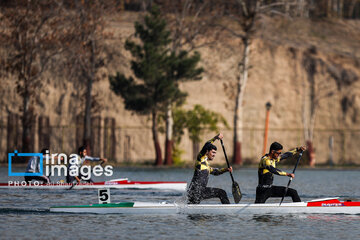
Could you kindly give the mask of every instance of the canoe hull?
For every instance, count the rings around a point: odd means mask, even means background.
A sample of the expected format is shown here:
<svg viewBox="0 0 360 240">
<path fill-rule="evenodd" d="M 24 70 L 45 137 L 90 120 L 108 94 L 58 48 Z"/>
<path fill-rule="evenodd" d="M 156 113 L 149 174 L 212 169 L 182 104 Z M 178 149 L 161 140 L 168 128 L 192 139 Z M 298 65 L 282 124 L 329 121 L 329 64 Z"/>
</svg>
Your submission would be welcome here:
<svg viewBox="0 0 360 240">
<path fill-rule="evenodd" d="M 124 203 L 106 204 L 99 204 L 76 206 L 50 207 L 51 212 L 85 213 L 108 214 L 188 214 L 259 214 L 263 215 L 272 214 L 360 214 L 360 202 L 353 202 L 349 205 L 343 202 L 338 202 L 341 204 L 333 204 L 328 202 L 331 200 L 324 200 L 322 205 L 313 205 L 314 201 L 294 203 L 283 203 L 280 207 L 278 203 L 266 204 L 227 204 L 229 205 L 213 204 L 185 205 L 181 205 L 174 203 L 154 203 L 138 202 L 128 203 L 129 205 L 125 206 Z"/>
</svg>

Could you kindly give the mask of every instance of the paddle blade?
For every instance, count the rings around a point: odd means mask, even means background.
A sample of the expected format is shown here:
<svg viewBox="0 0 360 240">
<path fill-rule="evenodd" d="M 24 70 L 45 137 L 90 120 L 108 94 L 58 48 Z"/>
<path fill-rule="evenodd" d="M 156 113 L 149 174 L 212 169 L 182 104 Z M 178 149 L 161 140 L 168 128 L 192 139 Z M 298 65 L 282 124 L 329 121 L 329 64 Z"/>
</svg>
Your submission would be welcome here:
<svg viewBox="0 0 360 240">
<path fill-rule="evenodd" d="M 73 183 L 72 186 L 67 190 L 70 190 L 74 188 L 77 184 L 78 183 Z"/>
<path fill-rule="evenodd" d="M 241 190 L 240 192 L 240 188 L 237 182 L 233 182 L 232 188 L 232 192 L 234 199 L 235 203 L 239 203 L 242 197 Z"/>
</svg>

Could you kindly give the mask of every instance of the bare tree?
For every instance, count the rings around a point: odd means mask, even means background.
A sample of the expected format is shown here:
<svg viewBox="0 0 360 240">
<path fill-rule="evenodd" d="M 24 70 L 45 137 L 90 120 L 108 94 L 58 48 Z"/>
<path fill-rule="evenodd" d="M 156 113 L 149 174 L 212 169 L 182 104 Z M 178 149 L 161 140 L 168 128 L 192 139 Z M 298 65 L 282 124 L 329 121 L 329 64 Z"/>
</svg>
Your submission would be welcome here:
<svg viewBox="0 0 360 240">
<path fill-rule="evenodd" d="M 325 9 L 325 16 L 329 18 L 337 17 L 338 18 L 353 18 L 353 17 L 357 18 L 359 17 L 359 13 L 355 11 L 356 5 L 360 3 L 360 1 L 358 0 L 327 0 L 325 1 L 318 1 L 310 3 L 308 4 L 314 5 L 317 10 L 317 14 L 324 9 Z"/>
<path fill-rule="evenodd" d="M 237 65 L 238 73 L 235 86 L 233 88 L 236 92 L 230 95 L 234 95 L 234 118 L 233 122 L 234 126 L 233 153 L 233 164 L 242 164 L 241 149 L 241 144 L 243 136 L 242 130 L 243 126 L 243 103 L 244 93 L 248 80 L 250 64 L 251 48 L 252 41 L 259 25 L 257 22 L 263 15 L 279 15 L 287 17 L 296 16 L 302 16 L 307 15 L 308 8 L 305 0 L 296 0 L 292 1 L 284 0 L 265 1 L 259 0 L 229 0 L 223 2 L 222 15 L 231 21 L 237 23 L 234 25 L 223 25 L 223 29 L 228 31 L 235 37 L 241 39 L 242 45 L 241 47 L 242 51 L 240 59 Z"/>
<path fill-rule="evenodd" d="M 352 17 L 354 13 L 355 17 L 359 17 L 359 13 L 356 15 L 354 12 L 355 7 L 357 3 L 360 3 L 360 1 L 358 0 L 351 0 L 348 8 L 348 12 L 347 14 L 349 18 L 353 18 Z"/>
<path fill-rule="evenodd" d="M 321 79 L 317 77 L 320 74 L 319 71 L 322 71 L 318 68 L 323 68 L 324 63 L 321 59 L 316 57 L 317 52 L 315 47 L 312 47 L 305 52 L 303 58 L 302 63 L 304 68 L 306 72 L 307 80 L 307 85 L 305 81 L 303 83 L 303 91 L 302 122 L 303 122 L 304 136 L 308 151 L 309 155 L 309 165 L 314 167 L 315 161 L 315 154 L 313 144 L 313 136 L 315 123 L 317 112 L 319 105 L 321 99 L 328 97 L 334 94 L 334 89 L 330 81 L 326 81 L 326 79 Z"/>
<path fill-rule="evenodd" d="M 16 77 L 16 88 L 17 92 L 22 98 L 21 112 L 22 118 L 22 152 L 33 152 L 33 140 L 30 131 L 33 124 L 35 106 L 42 88 L 44 84 L 42 80 L 43 73 L 47 70 L 50 65 L 52 59 L 58 54 L 63 51 L 63 47 L 66 40 L 66 31 L 62 26 L 64 12 L 60 1 L 39 1 L 30 0 L 26 1 L 15 1 L 5 4 L 1 8 L 1 27 L 0 38 L 5 55 L 5 71 L 12 77 Z"/>
<path fill-rule="evenodd" d="M 306 142 L 309 155 L 309 165 L 314 166 L 316 162 L 315 150 L 313 145 L 314 131 L 316 120 L 317 112 L 320 105 L 321 101 L 332 96 L 336 93 L 347 90 L 358 80 L 358 76 L 350 69 L 347 69 L 340 65 L 332 63 L 329 61 L 324 60 L 318 56 L 316 47 L 312 47 L 304 52 L 302 62 L 303 67 L 306 73 L 306 81 L 303 81 L 303 97 L 302 116 L 304 133 L 304 137 Z M 344 105 L 343 101 L 341 104 Z"/>
<path fill-rule="evenodd" d="M 72 23 L 71 32 L 72 30 L 71 46 L 67 52 L 67 58 L 71 67 L 70 69 L 70 75 L 74 78 L 76 78 L 79 85 L 85 87 L 84 102 L 84 120 L 83 143 L 87 148 L 90 153 L 91 139 L 91 123 L 92 109 L 96 104 L 94 101 L 93 88 L 93 84 L 99 80 L 99 70 L 104 66 L 107 57 L 105 41 L 108 35 L 108 34 L 105 30 L 105 14 L 110 12 L 112 1 L 83 1 L 77 0 L 70 3 L 68 7 L 71 14 Z"/>
<path fill-rule="evenodd" d="M 243 116 L 242 108 L 244 92 L 248 79 L 248 75 L 250 55 L 250 45 L 255 32 L 255 22 L 261 10 L 261 1 L 234 0 L 226 1 L 223 10 L 223 14 L 231 21 L 237 24 L 233 27 L 223 26 L 225 30 L 229 31 L 234 37 L 242 39 L 242 54 L 237 66 L 239 74 L 236 81 L 235 92 L 234 118 L 233 120 L 234 132 L 233 145 L 234 143 L 233 162 L 235 164 L 242 164 L 241 151 Z"/>
<path fill-rule="evenodd" d="M 176 0 L 174 1 L 169 1 L 162 4 L 162 12 L 166 15 L 171 35 L 171 51 L 177 54 L 183 50 L 190 52 L 210 44 L 214 41 L 213 38 L 209 38 L 205 41 L 200 41 L 200 38 L 206 34 L 210 35 L 211 23 L 214 19 L 209 13 L 210 2 L 200 2 L 196 0 Z M 174 105 L 177 100 L 173 100 L 168 103 L 165 116 L 166 129 L 165 152 L 165 165 L 172 165 L 172 154 L 174 142 L 173 137 L 173 125 L 174 123 L 172 113 Z M 212 34 L 217 33 L 214 30 Z M 189 79 L 181 79 L 184 80 L 191 80 Z"/>
</svg>

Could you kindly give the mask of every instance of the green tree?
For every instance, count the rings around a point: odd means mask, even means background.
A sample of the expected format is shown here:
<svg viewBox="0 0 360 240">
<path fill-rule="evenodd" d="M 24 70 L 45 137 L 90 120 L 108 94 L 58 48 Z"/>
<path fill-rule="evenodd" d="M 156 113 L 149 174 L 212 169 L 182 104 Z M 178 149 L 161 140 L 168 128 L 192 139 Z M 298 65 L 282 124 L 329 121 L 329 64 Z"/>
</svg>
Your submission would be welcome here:
<svg viewBox="0 0 360 240">
<path fill-rule="evenodd" d="M 208 1 L 186 0 L 187 1 L 166 1 L 161 4 L 162 13 L 167 20 L 168 25 L 171 32 L 171 40 L 170 47 L 173 52 L 177 53 L 183 50 L 188 52 L 192 52 L 199 48 L 209 45 L 213 40 L 212 36 L 215 32 L 211 24 L 214 19 L 211 14 L 208 14 L 207 10 L 211 7 L 211 3 Z M 176 140 L 173 135 L 173 125 L 174 121 L 173 116 L 176 113 L 172 112 L 174 103 L 169 102 L 165 118 L 166 128 L 165 135 L 166 133 L 165 148 L 165 165 L 172 165 L 173 161 L 173 147 Z M 188 80 L 194 80 L 194 78 L 188 78 Z"/>
<path fill-rule="evenodd" d="M 167 79 L 170 81 L 177 83 L 181 81 L 195 80 L 199 80 L 202 78 L 200 76 L 204 69 L 196 67 L 200 59 L 199 53 L 195 52 L 192 56 L 188 56 L 188 52 L 184 50 L 179 51 L 173 49 L 170 57 L 171 61 Z M 172 165 L 173 161 L 172 156 L 172 149 L 174 144 L 173 135 L 169 130 L 172 125 L 169 121 L 174 121 L 171 115 L 173 114 L 172 109 L 173 104 L 174 106 L 182 104 L 187 94 L 183 94 L 183 96 L 179 96 L 175 95 L 167 101 L 166 110 L 165 108 L 166 115 L 165 119 L 166 123 L 166 130 L 165 153 L 165 165 Z"/>
<path fill-rule="evenodd" d="M 114 76 L 109 77 L 111 88 L 115 93 L 121 96 L 124 100 L 126 109 L 134 111 L 139 114 L 146 115 L 151 114 L 152 120 L 152 131 L 154 144 L 156 155 L 156 165 L 161 165 L 162 161 L 161 150 L 158 138 L 158 116 L 166 111 L 166 107 L 169 103 L 180 102 L 185 99 L 186 93 L 180 91 L 178 84 L 180 80 L 198 77 L 204 71 L 200 68 L 195 68 L 200 59 L 200 55 L 196 53 L 190 57 L 186 51 L 175 53 L 169 49 L 169 43 L 171 42 L 170 33 L 166 28 L 166 22 L 160 15 L 159 9 L 155 6 L 151 10 L 149 14 L 145 16 L 144 23 L 135 22 L 135 36 L 139 38 L 140 42 L 136 42 L 127 40 L 125 44 L 126 50 L 130 51 L 133 57 L 131 64 L 131 68 L 135 78 L 131 77 L 127 77 L 119 72 Z"/>
<path fill-rule="evenodd" d="M 224 117 L 220 114 L 206 109 L 200 105 L 195 105 L 193 110 L 188 111 L 186 119 L 187 119 L 186 127 L 189 132 L 189 136 L 193 143 L 193 159 L 195 159 L 199 150 L 200 137 L 204 132 L 206 130 L 214 131 L 215 132 L 219 131 L 218 123 L 221 123 L 228 128 L 228 124 Z"/>
<path fill-rule="evenodd" d="M 192 141 L 193 145 L 193 158 L 195 159 L 199 151 L 199 145 L 201 138 L 205 131 L 219 132 L 219 124 L 223 124 L 226 128 L 230 128 L 228 124 L 224 117 L 220 114 L 206 109 L 200 105 L 195 105 L 193 109 L 186 111 L 180 108 L 173 109 L 173 116 L 174 120 L 173 129 L 173 134 L 175 142 L 175 146 L 174 148 L 178 151 L 173 151 L 176 153 L 180 152 L 177 146 L 180 142 L 186 128 L 189 132 L 189 136 Z"/>
</svg>

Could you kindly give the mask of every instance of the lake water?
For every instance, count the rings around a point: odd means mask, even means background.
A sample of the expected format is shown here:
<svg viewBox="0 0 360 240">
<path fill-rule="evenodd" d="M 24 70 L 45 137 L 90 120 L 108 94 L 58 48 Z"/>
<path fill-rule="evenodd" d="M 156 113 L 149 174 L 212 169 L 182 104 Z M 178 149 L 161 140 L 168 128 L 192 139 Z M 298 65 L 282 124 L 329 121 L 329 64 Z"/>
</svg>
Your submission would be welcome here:
<svg viewBox="0 0 360 240">
<path fill-rule="evenodd" d="M 189 215 L 182 214 L 168 215 L 117 215 L 75 214 L 49 213 L 49 206 L 60 205 L 73 205 L 97 203 L 97 190 L 46 190 L 0 189 L 0 239 L 150 239 L 275 239 L 360 239 L 360 215 L 337 215 L 305 214 L 283 215 Z M 343 198 L 360 200 L 360 170 L 310 170 L 298 169 L 290 187 L 297 189 L 302 200 L 337 196 Z M 134 181 L 191 181 L 193 169 L 116 168 L 115 167 L 113 178 L 126 177 Z M 167 191 L 139 190 L 111 190 L 111 202 L 130 201 L 180 201 L 184 198 L 183 193 Z M 255 197 L 255 190 L 257 183 L 257 169 L 242 168 L 234 171 L 234 178 L 239 184 L 244 195 L 241 202 L 253 202 Z M 208 186 L 220 187 L 227 191 L 232 202 L 230 175 L 226 173 L 220 176 L 211 176 Z M 6 182 L 10 180 L 23 180 L 18 177 L 8 177 L 7 168 L 3 166 L 0 170 L 0 182 Z M 287 185 L 288 177 L 275 176 L 275 185 Z M 97 177 L 95 181 L 108 180 L 103 177 Z M 203 202 L 210 203 L 220 202 L 216 199 Z M 272 199 L 267 202 L 279 202 L 280 199 Z M 21 169 L 13 170 L 21 173 Z"/>
</svg>

